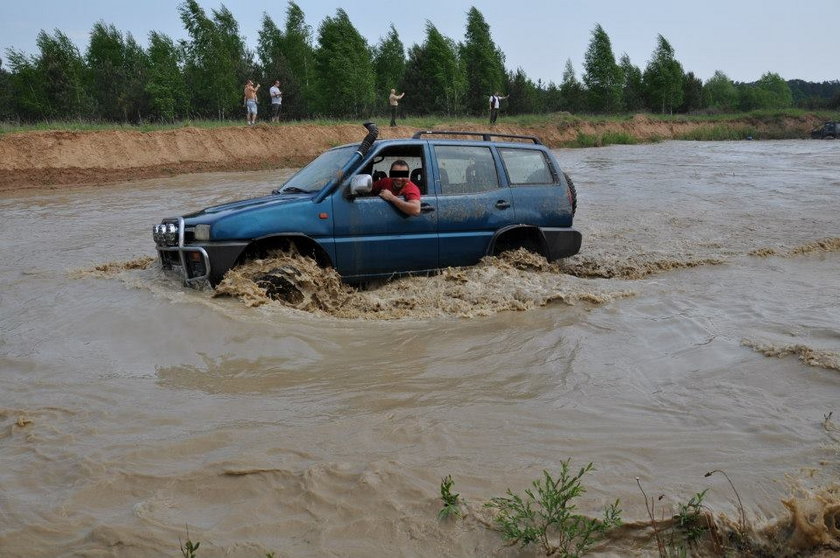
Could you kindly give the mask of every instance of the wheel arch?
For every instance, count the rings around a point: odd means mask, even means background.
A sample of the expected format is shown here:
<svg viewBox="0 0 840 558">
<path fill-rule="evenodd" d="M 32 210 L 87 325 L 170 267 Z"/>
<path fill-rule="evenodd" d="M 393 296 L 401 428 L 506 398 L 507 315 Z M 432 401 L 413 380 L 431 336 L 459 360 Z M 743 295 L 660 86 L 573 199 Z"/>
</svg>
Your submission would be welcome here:
<svg viewBox="0 0 840 558">
<path fill-rule="evenodd" d="M 236 265 L 241 264 L 251 259 L 263 257 L 271 250 L 287 250 L 294 247 L 300 255 L 311 257 L 322 267 L 332 267 L 333 263 L 329 254 L 320 244 L 308 235 L 301 233 L 281 233 L 253 239 L 237 258 Z"/>
<path fill-rule="evenodd" d="M 523 247 L 530 251 L 535 252 L 547 258 L 549 257 L 548 246 L 545 236 L 540 228 L 533 225 L 516 224 L 514 225 L 509 225 L 498 230 L 494 235 L 488 247 L 487 255 L 495 256 L 500 254 L 505 251 L 512 250 Z"/>
</svg>

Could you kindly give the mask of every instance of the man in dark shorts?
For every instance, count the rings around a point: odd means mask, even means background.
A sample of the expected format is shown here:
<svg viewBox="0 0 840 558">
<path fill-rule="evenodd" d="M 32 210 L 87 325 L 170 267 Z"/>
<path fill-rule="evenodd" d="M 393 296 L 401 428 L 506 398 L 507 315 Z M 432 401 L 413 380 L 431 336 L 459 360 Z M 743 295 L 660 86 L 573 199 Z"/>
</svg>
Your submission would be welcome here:
<svg viewBox="0 0 840 558">
<path fill-rule="evenodd" d="M 421 214 L 421 193 L 419 187 L 409 180 L 409 166 L 404 160 L 397 160 L 392 163 L 388 177 L 380 179 L 373 184 L 372 194 L 377 194 L 407 215 L 412 216 Z"/>
</svg>

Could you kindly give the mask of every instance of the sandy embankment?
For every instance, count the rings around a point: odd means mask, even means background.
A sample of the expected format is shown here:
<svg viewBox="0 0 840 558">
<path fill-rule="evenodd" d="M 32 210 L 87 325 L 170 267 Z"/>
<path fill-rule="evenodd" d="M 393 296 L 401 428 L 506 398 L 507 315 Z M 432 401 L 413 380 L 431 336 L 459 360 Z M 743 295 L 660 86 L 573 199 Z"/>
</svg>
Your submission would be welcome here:
<svg viewBox="0 0 840 558">
<path fill-rule="evenodd" d="M 262 124 L 254 127 L 188 128 L 149 132 L 125 130 L 72 132 L 56 131 L 12 133 L 0 136 L 0 191 L 37 188 L 52 188 L 104 184 L 185 173 L 215 171 L 252 170 L 303 165 L 324 150 L 337 145 L 361 141 L 365 133 L 361 125 L 340 125 L 330 126 L 299 124 L 270 125 Z M 547 145 L 555 147 L 574 140 L 578 133 L 599 134 L 610 131 L 627 133 L 645 142 L 652 138 L 669 139 L 701 127 L 715 125 L 708 122 L 659 122 L 638 114 L 631 120 L 619 122 L 556 122 L 527 127 L 499 124 L 493 129 L 498 133 L 536 135 Z M 819 122 L 811 118 L 787 119 L 782 126 L 802 131 L 802 138 Z M 384 128 L 380 132 L 380 138 L 409 137 L 418 129 L 408 127 Z M 487 131 L 487 125 L 465 123 L 438 128 L 471 131 Z M 748 122 L 760 128 L 760 123 Z"/>
</svg>

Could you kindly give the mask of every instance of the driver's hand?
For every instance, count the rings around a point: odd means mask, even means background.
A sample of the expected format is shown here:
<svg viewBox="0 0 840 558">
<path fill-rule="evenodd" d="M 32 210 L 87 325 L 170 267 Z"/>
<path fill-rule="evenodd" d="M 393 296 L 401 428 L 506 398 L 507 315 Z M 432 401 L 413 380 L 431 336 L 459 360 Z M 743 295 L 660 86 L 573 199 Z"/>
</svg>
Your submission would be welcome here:
<svg viewBox="0 0 840 558">
<path fill-rule="evenodd" d="M 379 194 L 379 195 L 382 199 L 386 201 L 390 201 L 394 199 L 395 195 L 389 190 L 381 190 Z"/>
</svg>

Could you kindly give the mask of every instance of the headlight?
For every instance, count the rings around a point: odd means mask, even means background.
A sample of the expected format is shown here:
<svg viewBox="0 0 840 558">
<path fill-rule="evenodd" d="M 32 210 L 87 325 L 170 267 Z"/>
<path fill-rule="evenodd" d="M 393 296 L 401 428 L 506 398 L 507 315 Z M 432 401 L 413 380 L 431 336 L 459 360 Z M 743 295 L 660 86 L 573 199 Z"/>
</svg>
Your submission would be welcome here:
<svg viewBox="0 0 840 558">
<path fill-rule="evenodd" d="M 211 226 L 207 224 L 199 224 L 194 227 L 194 239 L 198 241 L 210 241 L 210 234 Z"/>
<path fill-rule="evenodd" d="M 164 224 L 165 229 L 164 238 L 166 243 L 171 246 L 173 245 L 177 245 L 178 241 L 178 226 L 172 223 Z"/>
</svg>

